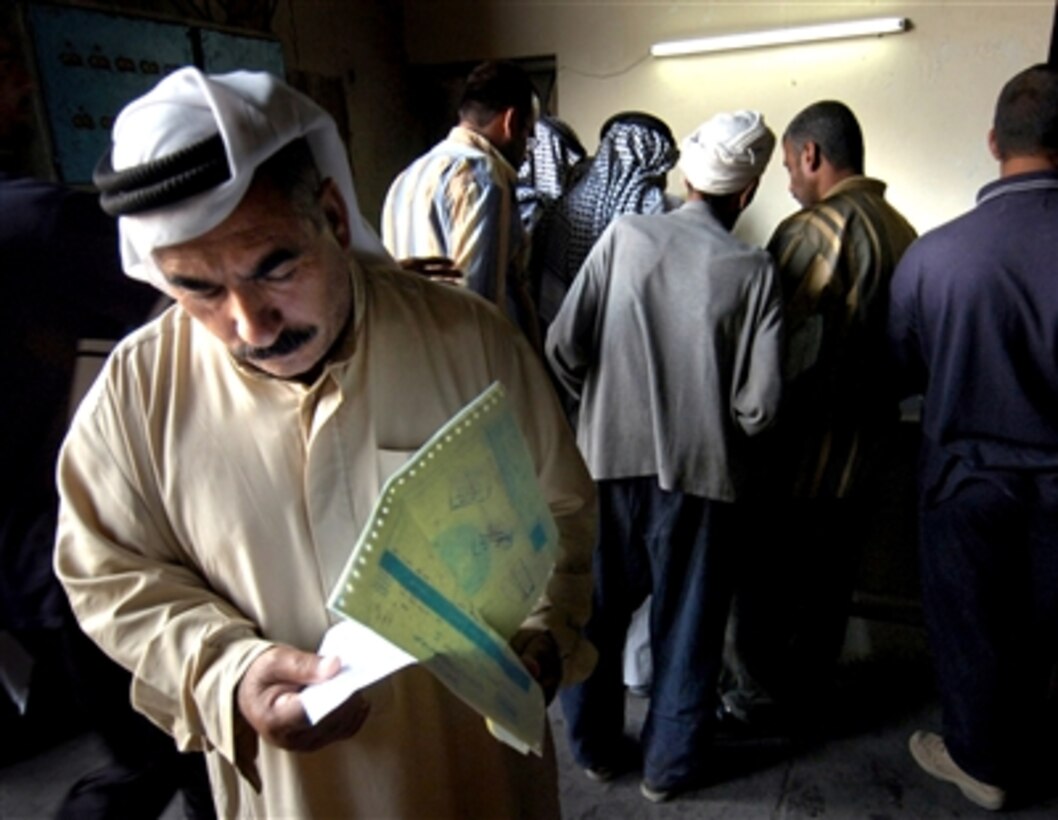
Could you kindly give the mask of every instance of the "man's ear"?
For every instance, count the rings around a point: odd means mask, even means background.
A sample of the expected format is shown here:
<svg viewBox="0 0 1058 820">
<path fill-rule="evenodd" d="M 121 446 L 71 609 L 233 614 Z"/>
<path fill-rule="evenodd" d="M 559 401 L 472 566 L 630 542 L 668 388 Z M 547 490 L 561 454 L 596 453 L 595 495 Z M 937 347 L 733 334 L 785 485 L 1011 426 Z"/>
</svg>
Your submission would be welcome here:
<svg viewBox="0 0 1058 820">
<path fill-rule="evenodd" d="M 993 157 L 998 161 L 1002 161 L 1003 158 L 1000 151 L 996 137 L 995 130 L 994 128 L 990 128 L 987 137 L 987 141 L 989 149 Z"/>
<path fill-rule="evenodd" d="M 326 178 L 321 185 L 319 196 L 319 203 L 328 227 L 342 248 L 347 250 L 350 246 L 349 216 L 347 207 L 343 197 L 336 184 L 332 178 Z"/>
<path fill-rule="evenodd" d="M 818 143 L 807 139 L 801 149 L 801 160 L 805 170 L 815 173 L 819 171 L 822 161 L 822 155 L 819 149 Z"/>
<path fill-rule="evenodd" d="M 513 106 L 505 109 L 500 115 L 500 123 L 502 135 L 505 142 L 511 141 L 518 135 L 520 128 L 520 118 L 516 110 Z"/>
<path fill-rule="evenodd" d="M 739 195 L 738 203 L 740 212 L 745 210 L 752 202 L 759 187 L 760 178 L 756 177 Z"/>
</svg>

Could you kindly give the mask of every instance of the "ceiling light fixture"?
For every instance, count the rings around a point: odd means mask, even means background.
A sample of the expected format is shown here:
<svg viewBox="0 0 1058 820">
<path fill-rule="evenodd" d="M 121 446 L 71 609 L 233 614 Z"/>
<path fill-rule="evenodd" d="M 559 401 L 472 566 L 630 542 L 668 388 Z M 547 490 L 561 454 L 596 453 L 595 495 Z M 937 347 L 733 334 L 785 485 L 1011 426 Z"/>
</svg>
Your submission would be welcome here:
<svg viewBox="0 0 1058 820">
<path fill-rule="evenodd" d="M 665 57 L 753 48 L 798 43 L 881 35 L 906 32 L 910 27 L 910 19 L 905 17 L 886 17 L 764 30 L 671 41 L 657 43 L 651 46 L 651 55 L 655 57 Z"/>
</svg>

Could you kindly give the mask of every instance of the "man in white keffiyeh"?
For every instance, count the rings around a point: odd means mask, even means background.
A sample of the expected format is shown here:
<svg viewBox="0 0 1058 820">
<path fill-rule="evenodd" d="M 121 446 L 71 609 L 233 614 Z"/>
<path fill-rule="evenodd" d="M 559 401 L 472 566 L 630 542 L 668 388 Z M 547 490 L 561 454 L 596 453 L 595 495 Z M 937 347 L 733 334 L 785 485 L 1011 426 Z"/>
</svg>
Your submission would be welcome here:
<svg viewBox="0 0 1058 820">
<path fill-rule="evenodd" d="M 178 303 L 119 344 L 73 420 L 58 467 L 61 507 L 55 567 L 81 625 L 112 657 L 132 672 L 132 705 L 172 735 L 180 749 L 206 751 L 216 812 L 222 817 L 554 817 L 558 815 L 557 772 L 549 738 L 540 757 L 526 757 L 494 740 L 482 719 L 420 665 L 409 666 L 355 693 L 318 723 L 309 724 L 298 694 L 304 686 L 336 675 L 338 658 L 319 658 L 315 651 L 333 619 L 327 600 L 388 477 L 445 422 L 496 380 L 504 384 L 559 531 L 559 550 L 545 593 L 509 642 L 545 695 L 586 675 L 594 655 L 579 633 L 589 608 L 593 489 L 537 355 L 494 307 L 472 295 L 397 269 L 357 210 L 350 171 L 332 119 L 308 99 L 267 74 L 241 72 L 212 76 L 188 67 L 173 74 L 118 115 L 112 148 L 95 173 L 104 209 L 119 216 L 124 267 L 170 293 Z"/>
<path fill-rule="evenodd" d="M 759 483 L 762 468 L 750 438 L 772 426 L 780 398 L 781 306 L 774 266 L 768 254 L 733 237 L 729 230 L 751 201 L 776 139 L 754 111 L 714 116 L 683 143 L 688 202 L 667 214 L 621 216 L 612 222 L 592 248 L 547 334 L 546 354 L 558 379 L 580 402 L 576 439 L 599 489 L 600 517 L 594 560 L 594 607 L 585 633 L 600 652 L 597 668 L 585 682 L 569 688 L 561 696 L 574 757 L 592 779 L 609 780 L 635 759 L 624 738 L 624 692 L 621 663 L 629 619 L 649 594 L 653 673 L 648 710 L 641 737 L 644 797 L 657 802 L 699 782 L 713 723 L 714 704 L 738 538 L 738 509 Z"/>
</svg>

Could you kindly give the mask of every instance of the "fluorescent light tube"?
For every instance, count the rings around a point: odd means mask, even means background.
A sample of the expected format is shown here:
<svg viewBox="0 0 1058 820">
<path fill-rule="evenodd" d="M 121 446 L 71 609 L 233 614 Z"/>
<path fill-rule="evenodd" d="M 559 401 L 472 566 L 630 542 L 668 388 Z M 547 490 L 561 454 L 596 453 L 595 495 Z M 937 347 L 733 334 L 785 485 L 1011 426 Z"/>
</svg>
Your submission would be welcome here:
<svg viewBox="0 0 1058 820">
<path fill-rule="evenodd" d="M 656 43 L 651 48 L 652 57 L 661 57 L 714 52 L 807 42 L 878 35 L 908 31 L 910 20 L 905 17 L 888 17 L 810 25 L 739 33 Z"/>
</svg>

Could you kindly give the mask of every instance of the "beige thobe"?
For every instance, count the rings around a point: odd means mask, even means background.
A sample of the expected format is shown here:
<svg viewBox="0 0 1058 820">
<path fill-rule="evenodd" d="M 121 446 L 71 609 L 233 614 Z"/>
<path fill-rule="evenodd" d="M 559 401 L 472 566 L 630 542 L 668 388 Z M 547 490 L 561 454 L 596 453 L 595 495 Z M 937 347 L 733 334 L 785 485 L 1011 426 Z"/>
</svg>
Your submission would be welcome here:
<svg viewBox="0 0 1058 820">
<path fill-rule="evenodd" d="M 545 597 L 524 627 L 550 629 L 565 659 L 565 682 L 584 677 L 594 653 L 578 636 L 590 606 L 590 571 L 594 524 L 594 493 L 546 377 L 532 351 L 492 307 L 472 294 L 392 270 L 362 271 L 353 263 L 355 319 L 334 360 L 311 387 L 270 378 L 236 365 L 221 344 L 177 306 L 121 343 L 77 413 L 59 463 L 62 506 L 55 566 L 84 629 L 134 675 L 131 697 L 136 708 L 173 735 L 182 749 L 206 749 L 217 808 L 221 816 L 490 818 L 557 816 L 558 808 L 553 750 L 543 760 L 514 753 L 488 735 L 482 719 L 418 666 L 401 672 L 365 690 L 372 711 L 358 735 L 313 753 L 289 753 L 259 741 L 232 704 L 237 683 L 249 664 L 275 641 L 312 651 L 335 618 L 325 603 L 389 470 L 495 379 L 506 385 L 561 535 L 560 553 Z"/>
</svg>

